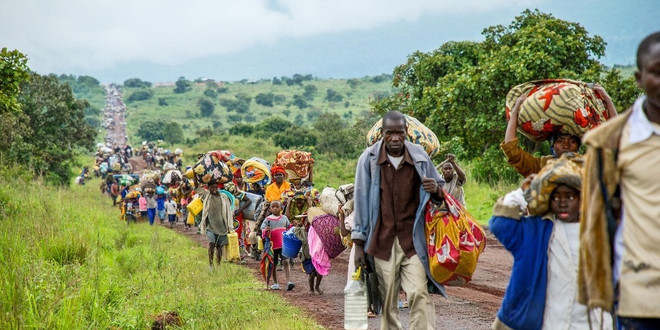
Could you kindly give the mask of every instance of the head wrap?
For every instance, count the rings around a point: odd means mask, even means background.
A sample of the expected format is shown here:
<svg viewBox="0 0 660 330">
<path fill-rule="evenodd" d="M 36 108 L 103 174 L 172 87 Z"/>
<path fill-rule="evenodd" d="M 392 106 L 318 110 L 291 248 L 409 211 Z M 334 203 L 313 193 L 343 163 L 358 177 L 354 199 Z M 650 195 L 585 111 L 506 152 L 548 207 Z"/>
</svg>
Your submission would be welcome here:
<svg viewBox="0 0 660 330">
<path fill-rule="evenodd" d="M 584 164 L 584 157 L 575 153 L 570 152 L 564 154 L 558 159 L 548 161 L 547 165 L 541 169 L 541 170 L 532 181 L 529 188 L 523 193 L 528 203 L 528 210 L 531 215 L 543 215 L 547 213 L 549 209 L 550 198 L 555 189 L 562 184 L 581 192 L 582 177 L 581 177 Z"/>
<path fill-rule="evenodd" d="M 273 176 L 278 173 L 280 173 L 284 175 L 286 177 L 287 175 L 286 170 L 281 166 L 273 166 L 271 169 L 271 176 Z"/>
<path fill-rule="evenodd" d="M 233 174 L 233 176 L 234 178 L 241 177 L 241 170 L 240 168 L 236 170 Z"/>
</svg>

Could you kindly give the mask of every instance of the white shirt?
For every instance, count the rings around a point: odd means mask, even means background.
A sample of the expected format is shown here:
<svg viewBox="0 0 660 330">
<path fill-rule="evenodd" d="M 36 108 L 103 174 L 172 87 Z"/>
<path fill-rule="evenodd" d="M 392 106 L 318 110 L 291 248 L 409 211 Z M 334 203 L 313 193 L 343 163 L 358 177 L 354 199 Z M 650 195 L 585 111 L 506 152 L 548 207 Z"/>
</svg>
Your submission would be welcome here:
<svg viewBox="0 0 660 330">
<path fill-rule="evenodd" d="M 570 223 L 554 219 L 553 233 L 550 238 L 548 253 L 548 274 L 545 309 L 542 329 L 590 329 L 587 314 L 588 310 L 586 306 L 577 302 L 577 274 L 578 270 L 579 236 L 580 222 Z M 592 323 L 595 329 L 601 329 L 601 314 L 598 308 L 591 312 Z M 611 329 L 611 317 L 608 312 L 603 314 L 603 329 Z"/>
<path fill-rule="evenodd" d="M 387 156 L 390 162 L 391 162 L 395 169 L 399 169 L 398 168 L 400 164 L 403 159 L 404 156 L 403 155 L 398 157 L 394 157 L 388 154 L 387 155 Z"/>
<path fill-rule="evenodd" d="M 171 214 L 176 214 L 177 210 L 177 204 L 173 200 L 171 201 L 166 201 L 164 205 L 165 205 L 166 211 L 168 215 Z"/>
</svg>

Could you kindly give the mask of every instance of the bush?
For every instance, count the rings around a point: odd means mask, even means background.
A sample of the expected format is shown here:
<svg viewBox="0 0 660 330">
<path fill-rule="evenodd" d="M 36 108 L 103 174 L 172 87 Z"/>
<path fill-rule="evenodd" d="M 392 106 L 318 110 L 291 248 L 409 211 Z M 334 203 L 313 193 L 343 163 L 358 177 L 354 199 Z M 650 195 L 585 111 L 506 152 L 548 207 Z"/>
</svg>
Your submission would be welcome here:
<svg viewBox="0 0 660 330">
<path fill-rule="evenodd" d="M 255 129 L 256 128 L 252 125 L 244 123 L 239 123 L 229 128 L 229 133 L 232 135 L 238 135 L 247 136 L 252 135 Z"/>
<path fill-rule="evenodd" d="M 342 102 L 343 100 L 343 96 L 339 93 L 331 89 L 327 89 L 326 93 L 326 97 L 325 100 L 327 100 L 329 102 Z"/>
<path fill-rule="evenodd" d="M 215 90 L 208 88 L 204 91 L 204 93 L 203 94 L 208 97 L 212 99 L 215 99 L 217 96 L 217 92 Z"/>
<path fill-rule="evenodd" d="M 153 91 L 151 90 L 144 89 L 133 92 L 127 99 L 127 102 L 130 103 L 137 101 L 141 101 L 151 99 L 153 95 Z"/>
<path fill-rule="evenodd" d="M 508 164 L 505 156 L 498 146 L 491 146 L 482 155 L 475 158 L 473 162 L 474 166 L 473 173 L 474 178 L 479 182 L 494 184 L 500 181 L 508 183 L 514 183 L 519 182 L 522 178 L 513 167 Z"/>
<path fill-rule="evenodd" d="M 158 98 L 158 105 L 161 106 L 168 106 L 169 104 L 166 98 Z"/>
<path fill-rule="evenodd" d="M 124 81 L 123 86 L 129 88 L 148 88 L 152 86 L 152 83 L 147 81 L 143 81 L 138 78 L 132 78 Z"/>
<path fill-rule="evenodd" d="M 291 126 L 283 132 L 277 133 L 272 136 L 273 141 L 275 145 L 284 149 L 298 148 L 315 146 L 317 142 L 317 138 L 315 134 L 310 130 L 305 129 L 297 126 Z"/>
<path fill-rule="evenodd" d="M 212 115 L 214 111 L 215 108 L 213 102 L 208 99 L 204 98 L 203 98 L 198 101 L 198 105 L 200 109 L 200 114 L 204 117 L 208 117 Z"/>
<path fill-rule="evenodd" d="M 272 93 L 266 93 L 268 94 L 263 93 L 259 93 L 255 98 L 255 102 L 258 104 L 269 107 L 273 107 L 274 98 L 274 94 Z"/>
</svg>

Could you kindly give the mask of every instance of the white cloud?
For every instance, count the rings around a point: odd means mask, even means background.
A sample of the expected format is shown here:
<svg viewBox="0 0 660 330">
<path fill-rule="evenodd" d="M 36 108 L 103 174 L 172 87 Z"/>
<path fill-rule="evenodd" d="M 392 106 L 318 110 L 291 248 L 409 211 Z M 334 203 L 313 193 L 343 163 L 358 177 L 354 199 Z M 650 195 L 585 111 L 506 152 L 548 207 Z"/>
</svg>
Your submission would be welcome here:
<svg viewBox="0 0 660 330">
<path fill-rule="evenodd" d="M 159 64 L 178 64 L 200 57 L 227 54 L 263 44 L 273 43 L 283 38 L 311 37 L 322 34 L 371 29 L 402 21 L 413 21 L 424 15 L 439 15 L 474 11 L 483 12 L 497 8 L 519 6 L 532 3 L 532 0 L 491 0 L 457 1 L 412 0 L 408 1 L 380 0 L 271 0 L 232 0 L 228 1 L 206 0 L 183 1 L 179 0 L 69 0 L 1 0 L 0 8 L 0 46 L 17 49 L 29 55 L 31 68 L 44 72 L 64 72 L 74 68 L 91 69 L 102 69 L 124 62 L 141 62 Z"/>
</svg>

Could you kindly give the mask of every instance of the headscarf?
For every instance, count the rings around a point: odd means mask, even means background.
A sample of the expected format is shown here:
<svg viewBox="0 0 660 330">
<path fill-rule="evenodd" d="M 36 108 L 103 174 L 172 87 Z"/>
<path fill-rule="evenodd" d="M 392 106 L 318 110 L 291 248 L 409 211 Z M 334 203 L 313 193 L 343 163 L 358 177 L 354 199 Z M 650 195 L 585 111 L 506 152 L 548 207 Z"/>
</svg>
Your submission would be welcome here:
<svg viewBox="0 0 660 330">
<path fill-rule="evenodd" d="M 280 173 L 284 175 L 286 179 L 287 174 L 285 168 L 281 166 L 273 166 L 271 169 L 271 176 L 273 176 L 278 173 Z"/>
<path fill-rule="evenodd" d="M 236 170 L 233 174 L 233 176 L 234 178 L 241 177 L 241 170 L 240 168 Z"/>
<path fill-rule="evenodd" d="M 555 189 L 560 185 L 565 185 L 581 192 L 582 177 L 581 176 L 584 164 L 584 157 L 575 153 L 570 152 L 564 154 L 558 159 L 548 161 L 547 165 L 541 169 L 541 170 L 532 181 L 529 188 L 523 193 L 528 203 L 528 210 L 531 215 L 543 215 L 547 213 L 549 209 L 550 197 Z"/>
</svg>

